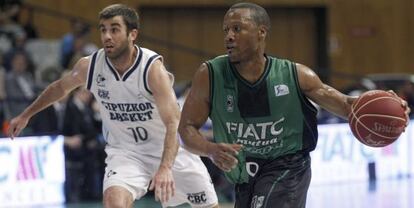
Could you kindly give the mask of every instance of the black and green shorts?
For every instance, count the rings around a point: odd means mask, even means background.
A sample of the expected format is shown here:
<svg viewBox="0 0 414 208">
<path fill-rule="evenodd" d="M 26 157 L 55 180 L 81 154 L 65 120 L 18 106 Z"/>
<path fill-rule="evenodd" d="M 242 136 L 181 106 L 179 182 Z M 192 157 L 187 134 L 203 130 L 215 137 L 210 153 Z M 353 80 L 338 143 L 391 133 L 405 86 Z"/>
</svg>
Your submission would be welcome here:
<svg viewBox="0 0 414 208">
<path fill-rule="evenodd" d="M 305 208 L 307 193 L 310 183 L 311 177 L 310 158 L 309 153 L 304 154 L 300 153 L 288 155 L 272 160 L 266 160 L 254 158 L 246 158 L 246 164 L 250 176 L 249 183 L 237 184 L 235 188 L 236 196 L 235 208 Z"/>
</svg>

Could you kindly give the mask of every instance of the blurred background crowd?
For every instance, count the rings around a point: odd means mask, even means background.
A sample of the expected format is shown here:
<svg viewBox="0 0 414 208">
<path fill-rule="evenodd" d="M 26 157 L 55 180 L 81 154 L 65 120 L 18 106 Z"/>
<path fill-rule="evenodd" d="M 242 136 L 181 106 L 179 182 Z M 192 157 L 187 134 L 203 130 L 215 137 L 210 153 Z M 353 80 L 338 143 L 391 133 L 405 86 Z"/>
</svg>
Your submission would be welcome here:
<svg viewBox="0 0 414 208">
<path fill-rule="evenodd" d="M 47 1 L 38 1 L 43 3 L 33 4 L 37 1 L 12 0 L 0 0 L 0 123 L 2 127 L 1 135 L 7 138 L 6 131 L 9 120 L 17 115 L 33 101 L 46 86 L 70 70 L 75 62 L 81 57 L 89 55 L 99 48 L 99 39 L 92 35 L 95 29 L 96 19 L 88 18 L 80 14 L 60 12 L 51 7 L 47 7 Z M 41 112 L 32 119 L 22 136 L 33 135 L 65 135 L 65 140 L 64 144 L 66 172 L 66 181 L 65 186 L 67 203 L 100 199 L 102 178 L 105 154 L 103 150 L 105 143 L 101 134 L 100 118 L 92 95 L 82 87 L 75 91 L 68 97 Z M 358 95 L 368 90 L 378 89 L 385 90 L 392 90 L 407 101 L 410 107 L 414 110 L 414 73 L 409 73 L 413 69 L 400 73 L 394 70 L 390 73 L 383 69 L 378 73 L 363 73 L 355 75 L 354 71 L 348 74 L 339 73 L 332 80 L 342 76 L 348 79 L 347 83 L 336 86 L 334 81 L 329 81 L 335 73 L 326 73 L 327 63 L 322 66 L 312 66 L 321 76 L 326 81 L 343 92 L 352 95 Z M 199 62 L 220 54 L 220 49 L 218 53 L 207 50 L 195 49 L 184 42 L 170 42 L 156 36 L 149 36 L 144 34 L 152 34 L 151 28 L 146 32 L 147 24 L 143 23 L 143 42 L 137 42 L 144 47 L 159 49 L 160 55 L 165 55 L 167 68 L 174 73 L 178 79 L 175 88 L 179 102 L 183 102 L 191 84 L 189 82 L 191 76 L 186 77 L 181 75 L 176 63 L 181 62 L 185 63 L 194 57 L 173 59 L 177 54 L 171 54 L 169 50 L 177 50 L 181 53 L 188 53 L 198 55 L 199 59 L 193 62 Z M 233 201 L 232 186 L 227 183 L 222 174 L 209 160 L 204 160 L 210 172 L 219 193 L 227 200 Z M 41 15 L 51 18 L 60 18 L 66 25 L 57 33 L 44 31 L 47 26 L 38 19 L 46 18 Z M 347 122 L 320 109 L 318 116 L 319 124 Z M 351 31 L 356 38 L 374 35 L 382 31 L 363 26 Z M 165 8 L 155 8 L 148 6 L 148 11 L 143 8 L 139 9 L 143 19 L 161 16 Z M 220 32 L 221 17 L 225 12 L 210 12 L 218 17 L 214 24 Z M 208 121 L 203 129 L 206 137 L 212 139 L 211 125 Z M 187 33 L 193 29 L 183 27 L 178 29 L 183 32 Z M 198 66 L 194 65 L 192 69 L 185 72 L 191 75 Z M 335 39 L 328 45 L 335 50 Z M 314 14 L 322 14 L 326 16 L 327 11 L 318 11 Z M 270 55 L 279 56 L 277 52 L 270 51 Z M 292 7 L 287 7 L 288 12 L 294 13 Z M 99 1 L 103 6 L 110 1 Z M 201 10 L 199 4 L 194 11 Z M 296 61 L 294 56 L 286 57 Z M 97 16 L 97 12 L 93 11 L 92 16 Z M 224 6 L 220 11 L 226 11 Z M 148 13 L 152 9 L 154 14 Z M 280 42 L 280 47 L 285 47 Z M 172 31 L 160 31 L 167 33 Z M 218 42 L 219 48 L 222 42 Z"/>
</svg>

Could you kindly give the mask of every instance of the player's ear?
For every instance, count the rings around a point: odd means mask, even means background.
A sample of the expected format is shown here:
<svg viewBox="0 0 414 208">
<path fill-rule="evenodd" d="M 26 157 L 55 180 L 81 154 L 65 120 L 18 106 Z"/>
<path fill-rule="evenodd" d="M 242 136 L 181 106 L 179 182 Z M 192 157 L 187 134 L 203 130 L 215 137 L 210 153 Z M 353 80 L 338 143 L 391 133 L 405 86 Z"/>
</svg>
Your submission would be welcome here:
<svg viewBox="0 0 414 208">
<path fill-rule="evenodd" d="M 139 34 L 139 30 L 137 29 L 132 29 L 129 33 L 128 35 L 130 39 L 134 42 L 137 40 Z"/>
<path fill-rule="evenodd" d="M 259 37 L 262 37 L 260 38 L 265 39 L 267 35 L 268 31 L 267 33 L 267 29 L 264 25 L 260 25 L 262 26 L 259 26 Z"/>
</svg>

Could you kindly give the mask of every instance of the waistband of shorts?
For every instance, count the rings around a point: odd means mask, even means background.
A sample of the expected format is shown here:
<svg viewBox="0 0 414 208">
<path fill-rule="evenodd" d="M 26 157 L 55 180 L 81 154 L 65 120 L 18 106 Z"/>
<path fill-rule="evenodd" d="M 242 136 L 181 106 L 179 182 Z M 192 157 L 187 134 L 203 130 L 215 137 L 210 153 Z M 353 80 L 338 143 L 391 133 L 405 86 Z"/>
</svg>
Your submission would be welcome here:
<svg viewBox="0 0 414 208">
<path fill-rule="evenodd" d="M 309 152 L 304 152 L 300 151 L 295 153 L 283 155 L 276 158 L 270 159 L 266 159 L 250 157 L 246 157 L 246 162 L 255 162 L 259 164 L 259 165 L 274 164 L 286 164 L 293 163 L 310 159 L 310 155 Z"/>
</svg>

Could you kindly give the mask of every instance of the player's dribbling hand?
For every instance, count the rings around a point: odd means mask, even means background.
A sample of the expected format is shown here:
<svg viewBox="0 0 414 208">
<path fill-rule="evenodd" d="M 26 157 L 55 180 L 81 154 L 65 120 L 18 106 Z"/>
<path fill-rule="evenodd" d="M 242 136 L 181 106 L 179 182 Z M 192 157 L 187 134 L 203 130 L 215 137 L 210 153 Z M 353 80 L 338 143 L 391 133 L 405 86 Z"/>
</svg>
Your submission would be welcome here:
<svg viewBox="0 0 414 208">
<path fill-rule="evenodd" d="M 230 172 L 233 168 L 235 168 L 238 162 L 237 158 L 238 152 L 242 149 L 242 145 L 238 144 L 213 143 L 212 142 L 212 146 L 210 148 L 209 153 L 209 157 L 216 166 L 222 170 L 226 172 Z"/>
<path fill-rule="evenodd" d="M 19 116 L 14 118 L 10 121 L 10 122 L 8 130 L 8 134 L 11 139 L 13 140 L 15 136 L 18 136 L 22 130 L 26 127 L 28 123 L 28 119 L 25 118 L 21 116 Z"/>
<path fill-rule="evenodd" d="M 167 202 L 169 199 L 175 195 L 175 183 L 174 181 L 172 172 L 170 168 L 161 165 L 160 167 L 154 176 L 152 180 L 150 185 L 149 190 L 153 190 L 155 195 L 155 199 L 160 202 L 163 203 Z"/>
<path fill-rule="evenodd" d="M 408 106 L 408 105 L 407 101 L 406 101 L 397 95 L 393 90 L 389 90 L 388 92 L 392 93 L 394 96 L 400 99 L 402 107 L 406 108 L 405 109 L 406 121 L 406 127 L 408 126 L 410 121 L 409 116 L 409 115 L 411 111 L 411 110 Z"/>
<path fill-rule="evenodd" d="M 408 104 L 405 100 L 401 99 L 402 101 L 402 106 L 405 107 L 406 123 L 406 128 L 409 124 L 410 120 L 409 115 L 411 111 L 411 110 L 408 106 Z"/>
</svg>

